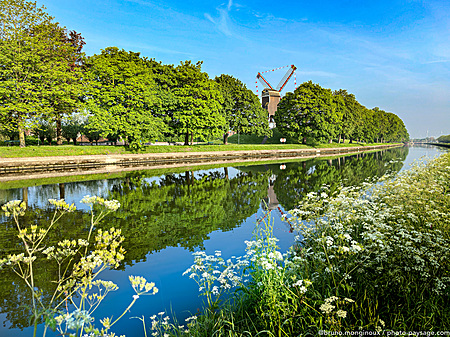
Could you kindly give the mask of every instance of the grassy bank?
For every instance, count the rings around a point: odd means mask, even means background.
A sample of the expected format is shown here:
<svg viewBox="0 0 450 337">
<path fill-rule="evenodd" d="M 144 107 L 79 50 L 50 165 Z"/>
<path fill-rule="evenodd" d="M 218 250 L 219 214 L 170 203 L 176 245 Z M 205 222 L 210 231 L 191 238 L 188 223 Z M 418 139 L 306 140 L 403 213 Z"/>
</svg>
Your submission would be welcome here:
<svg viewBox="0 0 450 337">
<path fill-rule="evenodd" d="M 257 224 L 253 240 L 246 242 L 248 252 L 245 256 L 223 261 L 220 251 L 208 256 L 204 252 L 194 253 L 194 265 L 185 272 L 199 284 L 200 291 L 205 297 L 206 310 L 182 323 L 167 324 L 169 318 L 153 316 L 148 334 L 176 336 L 316 336 L 321 331 L 358 331 L 368 333 L 395 331 L 446 331 L 450 325 L 450 202 L 450 154 L 446 153 L 426 164 L 419 163 L 395 178 L 385 177 L 383 184 L 366 183 L 361 187 L 344 188 L 330 196 L 326 186 L 317 193 L 310 193 L 298 207 L 290 212 L 289 221 L 300 233 L 297 243 L 285 255 L 278 251 L 271 230 L 270 221 Z"/>
<path fill-rule="evenodd" d="M 327 148 L 350 147 L 362 146 L 385 145 L 387 144 L 365 143 L 339 144 L 335 143 L 329 144 L 323 144 L 312 146 L 297 144 L 231 144 L 225 145 L 217 145 L 199 144 L 190 146 L 158 145 L 147 146 L 137 153 L 164 153 L 187 152 L 236 151 L 263 150 L 299 149 L 316 148 Z M 68 156 L 91 155 L 126 154 L 134 153 L 121 146 L 84 146 L 62 145 L 60 146 L 28 146 L 24 148 L 20 148 L 16 146 L 10 147 L 0 147 L 0 158 L 31 157 Z"/>
</svg>

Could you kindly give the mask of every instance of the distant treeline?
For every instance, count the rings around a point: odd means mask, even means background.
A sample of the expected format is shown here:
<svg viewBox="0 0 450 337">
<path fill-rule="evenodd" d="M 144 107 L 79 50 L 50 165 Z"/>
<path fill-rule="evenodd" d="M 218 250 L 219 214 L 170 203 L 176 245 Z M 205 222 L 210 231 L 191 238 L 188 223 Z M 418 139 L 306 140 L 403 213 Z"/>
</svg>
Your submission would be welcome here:
<svg viewBox="0 0 450 337">
<path fill-rule="evenodd" d="M 113 142 L 122 139 L 132 148 L 138 149 L 147 142 L 170 137 L 181 138 L 187 145 L 195 139 L 210 140 L 223 136 L 225 144 L 230 130 L 242 134 L 271 135 L 267 111 L 261 107 L 260 99 L 239 80 L 229 75 L 221 75 L 212 80 L 201 68 L 202 62 L 183 61 L 177 66 L 169 65 L 114 47 L 105 48 L 101 53 L 88 57 L 83 53 L 84 39 L 80 34 L 60 26 L 44 10 L 32 2 L 22 0 L 13 2 L 1 1 L 0 20 L 9 24 L 0 24 L 0 133 L 13 139 L 18 138 L 21 146 L 25 146 L 25 133 L 30 129 L 41 141 L 56 139 L 58 144 L 62 144 L 63 137 L 70 141 L 83 133 L 92 142 L 104 137 Z M 275 117 L 278 128 L 292 142 L 320 142 L 349 139 L 370 142 L 394 142 L 407 140 L 409 136 L 403 123 L 395 114 L 382 111 L 377 108 L 370 110 L 360 105 L 352 95 L 343 90 L 333 92 L 309 81 L 282 99 Z"/>
<path fill-rule="evenodd" d="M 439 137 L 436 139 L 440 142 L 445 143 L 450 143 L 450 135 L 443 135 Z"/>
<path fill-rule="evenodd" d="M 280 132 L 300 142 L 306 143 L 307 139 L 318 142 L 324 142 L 336 139 L 340 142 L 346 139 L 370 142 L 404 142 L 409 140 L 409 135 L 403 122 L 395 113 L 386 112 L 378 108 L 369 109 L 360 104 L 353 95 L 342 89 L 332 92 L 331 89 L 326 89 L 310 81 L 300 85 L 293 93 L 289 92 L 280 102 L 274 119 Z"/>
</svg>

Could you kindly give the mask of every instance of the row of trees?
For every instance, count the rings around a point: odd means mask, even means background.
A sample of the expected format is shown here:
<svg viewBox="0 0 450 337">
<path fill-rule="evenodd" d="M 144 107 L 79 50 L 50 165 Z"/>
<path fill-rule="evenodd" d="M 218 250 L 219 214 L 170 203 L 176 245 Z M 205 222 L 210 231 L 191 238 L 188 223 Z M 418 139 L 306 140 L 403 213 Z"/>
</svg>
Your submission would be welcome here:
<svg viewBox="0 0 450 337">
<path fill-rule="evenodd" d="M 442 143 L 450 143 L 450 135 L 442 135 L 436 139 L 438 140 L 438 141 Z"/>
<path fill-rule="evenodd" d="M 262 108 L 258 97 L 239 80 L 229 75 L 222 75 L 212 80 L 201 68 L 202 62 L 185 61 L 176 66 L 163 64 L 134 52 L 127 52 L 114 47 L 105 48 L 100 54 L 86 57 L 82 50 L 85 43 L 81 35 L 58 25 L 43 9 L 25 0 L 0 0 L 0 120 L 2 133 L 17 131 L 21 146 L 25 146 L 25 130 L 35 128 L 40 138 L 45 132 L 50 138 L 47 126 L 54 125 L 57 144 L 62 144 L 63 132 L 66 138 L 76 139 L 76 133 L 80 131 L 95 138 L 101 136 L 113 141 L 122 138 L 133 148 L 141 148 L 145 142 L 172 135 L 178 137 L 183 136 L 185 145 L 193 142 L 194 137 L 204 140 L 214 139 L 223 135 L 226 144 L 229 130 L 243 134 L 270 135 L 267 111 Z M 336 138 L 388 141 L 397 141 L 409 138 L 401 120 L 393 114 L 375 109 L 369 110 L 360 105 L 351 94 L 341 90 L 334 93 L 308 81 L 281 100 L 278 111 L 275 117 L 277 125 L 283 134 L 295 141 L 305 142 L 307 138 L 319 142 Z M 84 115 L 83 122 L 79 123 L 80 115 Z M 70 135 L 63 130 L 70 130 Z"/>
<path fill-rule="evenodd" d="M 113 47 L 106 48 L 98 55 L 86 57 L 82 51 L 84 42 L 80 34 L 61 27 L 41 8 L 34 3 L 23 0 L 0 0 L 0 118 L 3 134 L 13 130 L 18 133 L 21 146 L 25 146 L 25 130 L 46 123 L 56 125 L 57 144 L 61 144 L 63 126 L 72 124 L 71 119 L 74 114 L 86 114 L 88 121 L 88 130 L 110 139 L 124 138 L 132 147 L 140 147 L 143 143 L 165 135 L 185 135 L 185 144 L 197 137 L 205 140 L 218 137 L 230 130 L 264 135 L 270 134 L 266 112 L 261 107 L 256 96 L 241 82 L 226 74 L 211 80 L 201 69 L 202 62 L 193 63 L 186 61 L 177 66 L 161 64 L 152 59 L 141 57 L 139 53 L 129 52 Z"/>
<path fill-rule="evenodd" d="M 228 75 L 222 75 L 212 80 L 207 73 L 201 71 L 202 62 L 193 63 L 186 61 L 177 66 L 165 65 L 152 59 L 144 58 L 137 53 L 124 51 L 114 47 L 108 47 L 99 54 L 86 59 L 85 70 L 89 80 L 88 88 L 85 93 L 85 107 L 90 112 L 89 123 L 92 130 L 101 130 L 102 136 L 127 139 L 131 146 L 140 147 L 144 141 L 156 139 L 162 135 L 184 135 L 186 145 L 193 142 L 194 137 L 207 140 L 219 137 L 231 129 L 239 133 L 269 134 L 267 113 L 260 105 L 257 97 L 240 80 Z"/>
<path fill-rule="evenodd" d="M 280 102 L 274 118 L 279 131 L 289 137 L 299 142 L 306 143 L 307 139 L 314 142 L 330 142 L 335 139 L 340 142 L 346 139 L 370 142 L 397 142 L 409 140 L 409 135 L 403 121 L 396 115 L 377 108 L 369 109 L 360 104 L 353 95 L 342 89 L 333 92 L 309 81 L 302 84 L 292 93 L 287 93 Z"/>
</svg>

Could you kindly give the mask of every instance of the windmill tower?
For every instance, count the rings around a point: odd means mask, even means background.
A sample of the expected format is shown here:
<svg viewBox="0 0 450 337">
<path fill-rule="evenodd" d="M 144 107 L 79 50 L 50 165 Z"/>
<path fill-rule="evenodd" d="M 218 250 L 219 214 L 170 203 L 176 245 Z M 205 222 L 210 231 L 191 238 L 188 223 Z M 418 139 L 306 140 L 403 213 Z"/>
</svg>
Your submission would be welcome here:
<svg viewBox="0 0 450 337">
<path fill-rule="evenodd" d="M 289 66 L 285 66 L 289 68 L 284 76 L 281 80 L 276 88 L 273 88 L 271 84 L 264 78 L 262 74 L 264 73 L 281 69 L 286 67 L 282 67 L 260 73 L 257 74 L 256 78 L 261 82 L 264 87 L 262 91 L 262 107 L 268 111 L 269 118 L 269 122 L 272 123 L 274 122 L 273 117 L 277 109 L 278 104 L 281 98 L 281 92 L 288 82 L 293 75 L 295 75 L 295 71 L 297 68 L 293 65 Z"/>
</svg>

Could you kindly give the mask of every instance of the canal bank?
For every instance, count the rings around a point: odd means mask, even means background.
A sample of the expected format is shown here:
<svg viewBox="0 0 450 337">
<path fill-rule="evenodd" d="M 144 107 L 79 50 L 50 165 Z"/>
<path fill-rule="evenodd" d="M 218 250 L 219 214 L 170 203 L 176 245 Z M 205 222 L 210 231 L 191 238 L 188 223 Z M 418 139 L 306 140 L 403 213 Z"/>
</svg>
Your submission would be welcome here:
<svg viewBox="0 0 450 337">
<path fill-rule="evenodd" d="M 128 275 L 138 275 L 156 283 L 160 291 L 154 296 L 142 296 L 128 314 L 114 326 L 115 333 L 140 336 L 143 323 L 129 318 L 144 315 L 148 318 L 160 312 L 173 313 L 181 323 L 202 307 L 203 297 L 199 297 L 197 284 L 182 273 L 193 264 L 192 251 L 204 251 L 209 255 L 220 249 L 225 259 L 246 254 L 244 240 L 252 240 L 252 234 L 256 223 L 263 218 L 268 206 L 276 201 L 284 214 L 306 194 L 320 191 L 322 186 L 353 186 L 369 180 L 373 181 L 387 172 L 398 172 L 404 165 L 424 156 L 434 157 L 443 151 L 433 148 L 419 148 L 399 147 L 399 148 L 368 152 L 344 156 L 325 156 L 310 160 L 304 159 L 282 159 L 283 165 L 279 163 L 270 164 L 270 159 L 253 166 L 230 164 L 226 167 L 204 168 L 208 163 L 195 167 L 182 167 L 172 170 L 150 170 L 105 175 L 101 177 L 88 177 L 84 180 L 71 181 L 83 176 L 65 177 L 43 181 L 26 180 L 5 191 L 0 185 L 0 204 L 12 200 L 26 200 L 28 207 L 25 222 L 37 217 L 41 219 L 50 219 L 54 208 L 48 205 L 48 199 L 64 199 L 70 204 L 75 203 L 77 211 L 62 218 L 55 236 L 50 237 L 57 241 L 46 244 L 50 247 L 63 237 L 73 239 L 84 238 L 89 215 L 89 206 L 79 202 L 86 195 L 95 195 L 108 199 L 117 199 L 122 207 L 99 225 L 100 229 L 121 228 L 124 236 L 126 266 L 123 270 L 107 271 L 100 278 L 117 283 L 119 291 L 110 294 L 95 313 L 96 322 L 103 317 L 118 317 L 128 304 L 133 293 L 128 280 Z M 23 337 L 32 335 L 33 330 L 22 310 L 25 295 L 17 290 L 19 283 L 5 270 L 0 277 L 2 309 L 7 317 L 0 331 L 0 337 Z M 290 233 L 289 224 L 281 220 L 282 214 L 276 206 L 271 213 L 273 217 L 274 236 L 280 240 L 277 244 L 282 252 L 286 251 L 292 246 L 296 233 Z M 0 237 L 0 245 L 8 255 L 18 248 L 14 222 L 3 225 L 3 233 Z M 50 260 L 44 260 L 39 276 L 39 280 L 50 280 L 53 265 Z M 47 336 L 57 336 L 48 330 Z"/>
<path fill-rule="evenodd" d="M 6 181 L 20 179 L 30 179 L 69 175 L 103 173 L 152 168 L 194 166 L 206 163 L 219 164 L 223 163 L 272 160 L 288 158 L 313 158 L 323 156 L 346 155 L 403 146 L 399 144 L 384 144 L 382 145 L 350 147 L 297 149 L 269 150 L 227 151 L 201 152 L 148 153 L 142 154 L 123 154 L 75 156 L 34 157 L 18 158 L 1 158 L 0 167 L 0 181 Z"/>
</svg>

